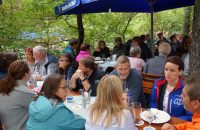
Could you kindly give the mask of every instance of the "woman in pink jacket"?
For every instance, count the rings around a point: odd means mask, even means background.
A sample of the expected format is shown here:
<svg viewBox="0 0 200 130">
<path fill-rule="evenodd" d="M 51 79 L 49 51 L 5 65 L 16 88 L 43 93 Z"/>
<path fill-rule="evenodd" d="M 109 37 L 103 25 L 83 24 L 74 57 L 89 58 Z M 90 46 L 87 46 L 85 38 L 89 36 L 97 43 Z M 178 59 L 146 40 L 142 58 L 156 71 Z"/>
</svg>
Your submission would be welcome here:
<svg viewBox="0 0 200 130">
<path fill-rule="evenodd" d="M 80 51 L 76 58 L 76 61 L 79 62 L 81 58 L 89 56 L 91 56 L 90 53 L 90 45 L 88 44 L 82 44 L 80 48 Z"/>
</svg>

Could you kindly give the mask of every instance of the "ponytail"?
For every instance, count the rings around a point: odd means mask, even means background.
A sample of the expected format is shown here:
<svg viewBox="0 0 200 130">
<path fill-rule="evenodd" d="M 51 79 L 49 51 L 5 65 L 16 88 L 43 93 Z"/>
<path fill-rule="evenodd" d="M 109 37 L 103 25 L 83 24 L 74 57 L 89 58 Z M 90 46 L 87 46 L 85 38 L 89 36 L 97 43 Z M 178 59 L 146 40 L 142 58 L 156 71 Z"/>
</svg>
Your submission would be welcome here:
<svg viewBox="0 0 200 130">
<path fill-rule="evenodd" d="M 9 95 L 9 93 L 13 90 L 15 85 L 16 85 L 16 80 L 11 76 L 7 77 L 6 79 L 0 80 L 0 93 L 3 93 L 3 95 Z"/>
</svg>

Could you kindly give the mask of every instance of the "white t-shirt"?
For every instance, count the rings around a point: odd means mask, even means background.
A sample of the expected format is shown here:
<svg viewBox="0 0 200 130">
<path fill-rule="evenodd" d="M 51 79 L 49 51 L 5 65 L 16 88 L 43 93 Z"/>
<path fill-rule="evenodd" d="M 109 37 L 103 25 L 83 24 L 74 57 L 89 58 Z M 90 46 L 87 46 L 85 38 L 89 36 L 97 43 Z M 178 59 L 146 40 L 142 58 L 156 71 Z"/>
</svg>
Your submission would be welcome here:
<svg viewBox="0 0 200 130">
<path fill-rule="evenodd" d="M 123 115 L 121 120 L 122 122 L 120 127 L 117 126 L 119 125 L 115 123 L 113 119 L 113 122 L 109 128 L 107 129 L 110 130 L 136 130 L 138 129 L 134 126 L 134 122 L 131 114 L 130 111 L 124 109 L 123 111 Z M 91 124 L 89 117 L 89 109 L 86 115 L 86 119 L 85 128 L 87 130 L 105 130 L 105 124 L 102 124 L 102 122 L 98 122 L 94 125 Z M 101 119 L 104 119 L 106 115 L 106 113 L 105 111 L 102 115 L 104 117 Z"/>
<path fill-rule="evenodd" d="M 163 111 L 167 112 L 168 104 L 168 97 L 170 92 L 166 89 L 164 96 L 163 105 Z"/>
</svg>

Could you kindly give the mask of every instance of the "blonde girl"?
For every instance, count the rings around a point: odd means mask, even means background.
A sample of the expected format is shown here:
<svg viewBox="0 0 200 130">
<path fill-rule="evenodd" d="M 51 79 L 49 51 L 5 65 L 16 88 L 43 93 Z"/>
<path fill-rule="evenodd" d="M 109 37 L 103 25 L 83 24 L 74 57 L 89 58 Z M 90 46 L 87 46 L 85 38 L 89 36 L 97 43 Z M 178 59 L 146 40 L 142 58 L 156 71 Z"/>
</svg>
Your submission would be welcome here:
<svg viewBox="0 0 200 130">
<path fill-rule="evenodd" d="M 125 98 L 123 91 L 122 84 L 122 82 L 119 77 L 112 75 L 107 75 L 102 78 L 99 83 L 97 90 L 97 95 L 96 99 L 94 103 L 88 110 L 88 111 L 86 115 L 86 122 L 85 126 L 86 130 L 113 130 L 133 130 L 135 129 L 133 119 L 131 114 L 130 111 L 125 109 L 126 106 L 124 102 Z"/>
</svg>

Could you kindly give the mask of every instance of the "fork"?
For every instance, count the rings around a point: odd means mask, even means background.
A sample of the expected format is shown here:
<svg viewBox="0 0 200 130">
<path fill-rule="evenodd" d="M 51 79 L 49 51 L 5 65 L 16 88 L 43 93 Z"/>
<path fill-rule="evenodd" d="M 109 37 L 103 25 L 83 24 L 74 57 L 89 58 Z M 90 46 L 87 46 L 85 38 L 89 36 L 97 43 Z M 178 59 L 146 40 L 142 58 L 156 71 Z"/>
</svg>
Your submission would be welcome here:
<svg viewBox="0 0 200 130">
<path fill-rule="evenodd" d="M 150 108 L 145 109 L 152 115 L 154 120 L 155 120 L 159 117 L 156 116 L 157 112 L 154 114 L 150 109 Z"/>
</svg>

